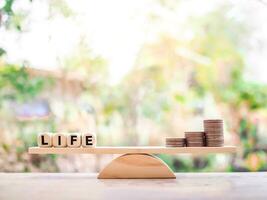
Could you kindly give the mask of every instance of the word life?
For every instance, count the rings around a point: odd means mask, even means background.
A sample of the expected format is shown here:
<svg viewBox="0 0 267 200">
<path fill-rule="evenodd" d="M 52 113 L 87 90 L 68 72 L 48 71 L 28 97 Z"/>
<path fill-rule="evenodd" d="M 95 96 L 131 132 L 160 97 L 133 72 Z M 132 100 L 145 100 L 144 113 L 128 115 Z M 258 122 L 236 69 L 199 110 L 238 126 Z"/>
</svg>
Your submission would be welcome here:
<svg viewBox="0 0 267 200">
<path fill-rule="evenodd" d="M 95 134 L 87 133 L 82 134 L 76 133 L 70 133 L 66 134 L 60 133 L 43 133 L 38 136 L 38 146 L 41 147 L 56 147 L 60 148 L 69 147 L 75 148 L 82 147 L 93 147 L 96 145 L 96 141 Z"/>
</svg>

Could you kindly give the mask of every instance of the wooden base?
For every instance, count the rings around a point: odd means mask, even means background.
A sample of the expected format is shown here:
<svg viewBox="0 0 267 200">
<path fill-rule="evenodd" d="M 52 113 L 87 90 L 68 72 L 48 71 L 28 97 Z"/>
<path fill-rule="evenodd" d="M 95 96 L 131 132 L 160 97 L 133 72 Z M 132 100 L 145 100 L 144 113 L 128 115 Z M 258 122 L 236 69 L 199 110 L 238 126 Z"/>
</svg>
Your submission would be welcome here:
<svg viewBox="0 0 267 200">
<path fill-rule="evenodd" d="M 102 170 L 98 175 L 98 179 L 174 179 L 176 178 L 172 170 L 161 160 L 155 156 L 148 154 L 125 154 L 115 159 Z"/>
</svg>

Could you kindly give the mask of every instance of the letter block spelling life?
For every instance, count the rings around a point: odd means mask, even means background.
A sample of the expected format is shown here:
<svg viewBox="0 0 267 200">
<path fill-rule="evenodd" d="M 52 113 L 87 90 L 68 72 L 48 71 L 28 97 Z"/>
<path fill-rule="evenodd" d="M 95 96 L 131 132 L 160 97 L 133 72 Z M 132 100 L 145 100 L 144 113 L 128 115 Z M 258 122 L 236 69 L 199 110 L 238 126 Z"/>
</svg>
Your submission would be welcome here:
<svg viewBox="0 0 267 200">
<path fill-rule="evenodd" d="M 65 134 L 59 133 L 57 133 L 53 135 L 53 140 L 52 138 L 53 144 L 53 146 L 56 147 L 66 147 L 67 145 L 67 136 Z"/>
<path fill-rule="evenodd" d="M 52 137 L 50 133 L 43 133 L 38 136 L 38 140 L 37 143 L 38 141 L 38 146 L 41 147 L 51 147 L 52 145 Z"/>
<path fill-rule="evenodd" d="M 81 135 L 77 133 L 70 133 L 67 137 L 67 146 L 70 147 L 76 147 L 74 148 L 79 147 L 81 146 Z"/>
<path fill-rule="evenodd" d="M 81 134 L 77 133 L 65 133 L 67 134 L 60 133 L 56 133 L 52 135 L 51 133 L 43 133 L 38 136 L 38 146 L 41 147 L 46 147 L 65 148 L 70 147 L 75 148 L 82 147 L 86 148 L 91 147 L 95 147 L 96 145 L 96 138 L 95 134 L 89 133 L 85 133 Z"/>
<path fill-rule="evenodd" d="M 85 147 L 94 147 L 96 143 L 96 139 L 95 134 L 88 133 L 84 133 L 83 135 L 82 133 L 82 146 Z"/>
</svg>

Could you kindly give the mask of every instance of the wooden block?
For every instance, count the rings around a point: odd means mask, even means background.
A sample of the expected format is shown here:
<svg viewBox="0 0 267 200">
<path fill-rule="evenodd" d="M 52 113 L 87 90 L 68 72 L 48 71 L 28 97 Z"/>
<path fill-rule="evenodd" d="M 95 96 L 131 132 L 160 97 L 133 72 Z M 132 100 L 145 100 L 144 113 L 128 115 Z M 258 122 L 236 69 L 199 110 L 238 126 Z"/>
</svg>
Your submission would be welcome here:
<svg viewBox="0 0 267 200">
<path fill-rule="evenodd" d="M 81 135 L 77 133 L 70 133 L 69 135 L 68 133 L 67 140 L 67 146 L 70 147 L 74 147 L 76 148 L 81 146 Z"/>
<path fill-rule="evenodd" d="M 96 146 L 96 139 L 95 134 L 89 133 L 83 133 L 82 136 L 82 146 L 85 147 L 92 147 Z"/>
<path fill-rule="evenodd" d="M 52 135 L 49 133 L 43 133 L 38 136 L 38 140 L 37 143 L 38 141 L 38 146 L 41 147 L 51 147 L 52 145 Z"/>
<path fill-rule="evenodd" d="M 58 133 L 53 135 L 52 143 L 54 147 L 66 147 L 67 145 L 67 137 L 66 135 L 61 133 Z"/>
</svg>

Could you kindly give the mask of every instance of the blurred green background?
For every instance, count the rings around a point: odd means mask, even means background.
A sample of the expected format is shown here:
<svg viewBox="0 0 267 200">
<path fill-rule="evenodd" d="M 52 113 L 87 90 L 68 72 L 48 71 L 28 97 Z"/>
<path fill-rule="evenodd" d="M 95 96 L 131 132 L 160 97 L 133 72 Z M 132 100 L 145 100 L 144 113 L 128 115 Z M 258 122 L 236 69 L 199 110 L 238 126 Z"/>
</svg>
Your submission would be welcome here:
<svg viewBox="0 0 267 200">
<path fill-rule="evenodd" d="M 266 54 L 267 34 L 266 19 L 267 7 L 265 1 L 175 1 L 169 0 L 147 1 L 76 1 L 60 0 L 38 1 L 16 0 L 2 0 L 0 4 L 0 161 L 0 171 L 11 172 L 29 172 L 42 171 L 47 172 L 98 171 L 114 156 L 76 155 L 28 155 L 27 147 L 37 145 L 36 138 L 39 132 L 70 132 L 93 131 L 97 133 L 98 145 L 116 146 L 163 145 L 165 136 L 183 136 L 185 130 L 202 130 L 202 120 L 206 118 L 223 118 L 225 123 L 225 144 L 238 146 L 238 152 L 234 155 L 210 155 L 201 157 L 186 155 L 167 156 L 158 155 L 175 171 L 267 171 L 267 111 L 267 87 Z"/>
</svg>

